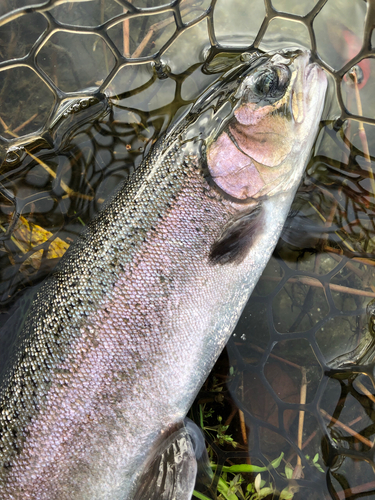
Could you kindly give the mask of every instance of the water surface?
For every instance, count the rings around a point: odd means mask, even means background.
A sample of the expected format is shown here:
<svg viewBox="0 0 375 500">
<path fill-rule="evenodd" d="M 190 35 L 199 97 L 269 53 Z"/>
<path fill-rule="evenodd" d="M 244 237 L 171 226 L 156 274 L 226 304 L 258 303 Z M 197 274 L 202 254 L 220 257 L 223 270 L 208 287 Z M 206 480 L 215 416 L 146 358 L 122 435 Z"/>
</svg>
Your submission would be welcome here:
<svg viewBox="0 0 375 500">
<path fill-rule="evenodd" d="M 365 369 L 348 368 L 343 372 L 343 363 L 358 363 L 371 368 L 373 351 L 365 308 L 375 295 L 374 262 L 374 194 L 375 112 L 373 99 L 375 82 L 371 31 L 374 21 L 371 4 L 361 0 L 298 1 L 217 0 L 209 14 L 210 1 L 183 0 L 174 12 L 167 1 L 141 0 L 121 4 L 114 1 L 47 2 L 33 12 L 11 11 L 31 5 L 33 1 L 4 1 L 0 8 L 0 151 L 3 159 L 0 169 L 0 361 L 2 367 L 36 286 L 42 282 L 74 240 L 119 185 L 127 179 L 158 138 L 195 98 L 244 52 L 257 48 L 268 51 L 293 46 L 308 48 L 329 74 L 330 86 L 319 137 L 280 242 L 240 320 L 226 350 L 197 398 L 191 416 L 203 424 L 213 459 L 218 465 L 212 487 L 196 486 L 210 498 L 215 498 L 221 467 L 236 464 L 267 466 L 271 461 L 278 467 L 261 473 L 262 485 L 301 498 L 371 498 L 374 490 L 372 443 L 374 437 L 373 386 L 369 377 L 358 374 Z M 229 473 L 222 477 L 238 499 L 250 498 L 256 473 Z M 231 498 L 221 482 L 220 498 Z"/>
</svg>

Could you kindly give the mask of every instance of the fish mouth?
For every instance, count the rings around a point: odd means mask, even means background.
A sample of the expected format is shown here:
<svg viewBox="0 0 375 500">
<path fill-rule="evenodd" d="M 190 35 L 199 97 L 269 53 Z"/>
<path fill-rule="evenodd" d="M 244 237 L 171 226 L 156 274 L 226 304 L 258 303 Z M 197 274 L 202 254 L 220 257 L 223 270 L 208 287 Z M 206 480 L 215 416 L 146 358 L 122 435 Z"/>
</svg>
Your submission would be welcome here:
<svg viewBox="0 0 375 500">
<path fill-rule="evenodd" d="M 325 73 L 319 64 L 311 61 L 311 54 L 308 50 L 300 54 L 294 61 L 294 69 L 297 75 L 295 80 L 292 85 L 290 107 L 293 118 L 296 123 L 302 124 L 309 113 L 310 108 L 313 108 L 318 101 L 324 102 L 324 97 L 327 85 L 327 78 Z M 318 106 L 320 111 L 322 107 Z"/>
<path fill-rule="evenodd" d="M 304 83 L 308 88 L 312 89 L 310 97 L 306 102 L 307 109 L 309 108 L 312 102 L 316 102 L 320 100 L 322 104 L 321 107 L 321 112 L 324 105 L 324 98 L 328 84 L 327 76 L 323 68 L 317 63 L 313 62 L 308 64 L 305 69 L 304 76 Z"/>
<path fill-rule="evenodd" d="M 293 62 L 302 73 L 304 82 L 305 83 L 309 82 L 310 83 L 315 79 L 321 81 L 325 81 L 326 77 L 325 73 L 322 67 L 317 63 L 313 61 L 311 56 L 311 52 L 306 50 L 307 51 L 299 51 L 299 54 Z"/>
<path fill-rule="evenodd" d="M 324 71 L 322 67 L 318 64 L 314 62 L 309 62 L 311 63 L 308 63 L 305 69 L 304 77 L 306 82 L 308 82 L 316 79 L 322 82 L 326 81 L 326 76 Z"/>
</svg>

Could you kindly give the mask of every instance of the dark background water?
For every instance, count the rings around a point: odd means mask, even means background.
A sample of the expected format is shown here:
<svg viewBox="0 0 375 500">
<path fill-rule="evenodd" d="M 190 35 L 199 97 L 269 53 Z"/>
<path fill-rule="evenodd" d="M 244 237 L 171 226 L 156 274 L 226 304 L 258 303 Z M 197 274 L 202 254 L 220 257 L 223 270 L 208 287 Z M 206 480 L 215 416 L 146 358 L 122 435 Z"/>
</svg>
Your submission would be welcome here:
<svg viewBox="0 0 375 500">
<path fill-rule="evenodd" d="M 166 2 L 153 0 L 68 2 L 57 5 L 50 1 L 27 11 L 32 1 L 6 1 L 0 5 L 0 152 L 2 156 L 0 175 L 0 362 L 2 368 L 36 287 L 50 272 L 86 223 L 101 209 L 110 195 L 133 171 L 156 140 L 213 80 L 238 59 L 241 53 L 256 48 L 267 50 L 290 46 L 308 47 L 330 75 L 330 85 L 320 132 L 310 162 L 276 250 L 246 308 L 227 347 L 197 399 L 191 415 L 198 423 L 204 415 L 205 434 L 218 467 L 212 487 L 198 486 L 210 498 L 214 498 L 222 466 L 236 464 L 266 465 L 284 454 L 278 468 L 260 473 L 265 487 L 288 488 L 295 498 L 371 498 L 375 487 L 372 446 L 375 431 L 374 388 L 369 377 L 358 373 L 372 373 L 372 346 L 365 306 L 375 297 L 374 248 L 374 183 L 375 119 L 372 32 L 374 26 L 373 3 L 361 0 L 295 1 L 230 0 Z M 222 498 L 247 498 L 256 473 L 228 474 L 218 486 Z"/>
</svg>

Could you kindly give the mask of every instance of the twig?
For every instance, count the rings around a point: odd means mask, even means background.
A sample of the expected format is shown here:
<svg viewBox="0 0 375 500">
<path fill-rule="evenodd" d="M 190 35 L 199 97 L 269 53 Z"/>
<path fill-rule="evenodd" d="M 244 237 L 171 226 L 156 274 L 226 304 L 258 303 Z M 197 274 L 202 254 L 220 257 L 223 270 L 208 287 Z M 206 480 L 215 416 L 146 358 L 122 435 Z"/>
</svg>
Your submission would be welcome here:
<svg viewBox="0 0 375 500">
<path fill-rule="evenodd" d="M 82 194 L 74 191 L 61 179 L 60 181 L 60 185 L 61 187 L 69 196 L 74 197 L 85 199 L 90 201 L 93 200 L 93 196 L 89 195 Z M 28 155 L 44 168 L 55 180 L 56 178 L 56 173 L 45 163 L 40 159 L 31 153 L 30 151 L 26 150 Z"/>
<path fill-rule="evenodd" d="M 225 426 L 229 426 L 232 421 L 234 417 L 237 412 L 237 407 L 233 405 L 230 415 L 228 417 L 225 422 Z"/>
<path fill-rule="evenodd" d="M 302 451 L 312 440 L 317 435 L 318 431 L 316 430 L 317 431 L 313 431 L 310 435 L 303 443 L 301 449 Z M 293 459 L 293 458 L 298 454 L 294 451 L 293 450 L 286 460 L 287 463 L 291 463 Z"/>
<path fill-rule="evenodd" d="M 371 394 L 369 390 L 359 381 L 357 381 L 357 385 L 364 393 L 374 404 L 375 402 L 375 398 L 373 394 Z"/>
<path fill-rule="evenodd" d="M 11 239 L 13 242 L 18 248 L 18 249 L 22 251 L 22 253 L 26 253 L 26 252 L 22 246 L 16 238 L 12 235 L 11 234 Z M 7 232 L 6 231 L 5 227 L 0 224 L 0 228 L 3 232 Z"/>
<path fill-rule="evenodd" d="M 353 498 L 354 495 L 357 495 L 365 492 L 372 496 L 374 492 L 375 486 L 375 481 L 374 481 L 367 483 L 356 486 L 343 490 L 336 492 L 337 498 L 340 500 L 344 500 L 349 498 Z M 332 498 L 330 495 L 330 499 Z"/>
<path fill-rule="evenodd" d="M 35 113 L 34 115 L 20 125 L 14 129 L 13 128 L 13 133 L 17 133 L 34 120 L 38 115 L 38 113 Z"/>
<path fill-rule="evenodd" d="M 358 269 L 359 268 L 355 266 L 349 261 L 344 265 L 349 269 L 361 279 L 364 279 L 365 274 L 367 273 L 366 270 L 362 270 Z M 335 253 L 333 253 L 332 258 L 338 262 L 341 262 L 341 258 Z"/>
<path fill-rule="evenodd" d="M 330 290 L 342 293 L 345 293 L 359 296 L 375 298 L 375 293 L 369 291 L 354 289 L 349 287 L 328 283 Z M 299 283 L 311 286 L 320 288 L 324 288 L 323 284 L 319 281 L 312 278 L 304 277 L 298 278 L 292 278 L 288 279 L 287 283 Z M 280 282 L 282 278 L 275 277 L 269 276 L 262 276 L 260 279 L 270 281 Z"/>
<path fill-rule="evenodd" d="M 344 430 L 349 434 L 357 439 L 370 448 L 374 447 L 373 446 L 373 443 L 369 440 L 353 430 L 348 426 L 344 424 L 332 416 L 330 415 L 322 409 L 320 409 L 321 414 L 328 420 L 332 422 L 343 429 Z"/>
<path fill-rule="evenodd" d="M 317 435 L 318 431 L 316 430 L 314 431 L 313 431 L 307 439 L 303 442 L 301 450 L 303 450 L 314 438 Z M 362 420 L 362 416 L 359 416 L 348 424 L 349 426 L 350 427 L 359 421 Z M 287 458 L 286 462 L 287 462 L 291 463 L 296 454 L 296 452 L 292 452 L 290 456 Z"/>
<path fill-rule="evenodd" d="M 18 135 L 10 130 L 2 118 L 0 116 L 0 122 L 4 129 L 4 132 L 9 134 L 10 135 L 14 137 L 18 137 Z"/>
<path fill-rule="evenodd" d="M 282 358 L 272 353 L 270 353 L 269 356 L 270 357 L 277 360 L 281 362 L 289 365 L 293 367 L 299 369 L 297 370 L 302 370 L 303 368 L 302 366 L 298 365 L 297 364 L 290 361 Z M 261 347 L 254 345 L 256 344 L 249 343 L 250 347 L 254 350 L 259 351 L 257 352 L 263 353 L 265 352 L 264 349 L 260 348 Z"/>
<path fill-rule="evenodd" d="M 300 394 L 300 404 L 305 406 L 306 402 L 307 386 L 306 370 L 303 366 L 301 370 L 302 376 Z M 304 424 L 304 417 L 305 411 L 300 409 L 299 414 L 298 433 L 297 444 L 298 448 L 302 451 L 303 428 Z M 302 462 L 299 454 L 297 457 L 297 466 L 301 466 Z"/>
<path fill-rule="evenodd" d="M 134 58 L 139 57 L 142 53 L 145 48 L 153 35 L 158 31 L 165 28 L 165 27 L 174 22 L 174 18 L 173 17 L 169 17 L 169 18 L 163 20 L 150 26 L 149 30 L 143 39 L 140 43 L 137 48 L 133 53 L 131 57 Z"/>
<path fill-rule="evenodd" d="M 3 127 L 5 132 L 14 137 L 17 138 L 19 137 L 17 133 L 21 130 L 31 122 L 38 116 L 38 113 L 35 113 L 34 115 L 25 121 L 17 127 L 11 131 L 2 118 L 0 116 L 0 122 Z"/>
<path fill-rule="evenodd" d="M 296 364 L 288 360 L 282 358 L 270 352 L 269 357 L 275 359 L 292 367 L 296 368 L 301 371 L 302 379 L 301 378 L 300 401 L 301 406 L 306 404 L 307 386 L 306 368 Z M 299 415 L 298 433 L 297 442 L 298 448 L 301 450 L 312 440 L 316 433 L 314 433 L 302 444 L 303 435 L 304 419 L 305 410 L 300 410 Z M 298 454 L 297 459 L 296 474 L 302 470 L 302 465 L 300 456 Z M 250 344 L 251 348 L 260 352 L 264 353 L 264 350 L 254 344 Z M 289 458 L 288 462 L 292 461 Z M 294 457 L 294 453 L 292 457 Z"/>
<path fill-rule="evenodd" d="M 152 36 L 157 32 L 163 29 L 169 25 L 175 22 L 173 17 L 169 17 L 161 21 L 152 25 L 149 29 L 145 36 L 131 56 L 133 58 L 139 57 L 149 42 Z M 181 17 L 188 13 L 192 10 L 194 10 L 194 6 L 185 5 L 185 9 L 181 9 Z M 125 48 L 125 39 L 124 42 L 124 54 L 126 57 Z M 125 37 L 125 31 L 123 27 L 124 35 Z M 190 3 L 192 4 L 195 2 L 193 1 Z M 188 2 L 185 3 L 188 4 Z"/>
<path fill-rule="evenodd" d="M 129 24 L 129 20 L 127 17 L 123 22 L 123 54 L 126 58 L 130 56 L 130 35 Z M 124 7 L 123 12 L 125 13 L 129 12 Z"/>
<path fill-rule="evenodd" d="M 139 57 L 142 53 L 144 49 L 147 45 L 153 35 L 157 32 L 163 29 L 174 22 L 174 18 L 172 16 L 150 26 L 149 30 L 145 36 L 131 56 L 133 58 Z M 183 16 L 193 10 L 197 10 L 192 6 L 186 5 L 184 9 L 181 9 L 181 15 Z M 191 4 L 195 3 L 192 0 Z M 188 4 L 188 2 L 185 3 Z"/>
<path fill-rule="evenodd" d="M 350 423 L 349 421 L 349 425 L 348 423 L 349 427 L 352 427 L 353 425 L 361 420 L 362 420 L 363 417 L 361 416 L 359 416 L 353 420 Z"/>
<path fill-rule="evenodd" d="M 373 260 L 363 257 L 351 257 L 351 260 L 367 265 L 375 266 L 375 260 Z M 334 248 L 329 246 L 327 246 L 322 249 L 326 252 L 340 255 L 344 255 L 344 254 L 343 250 Z"/>
<path fill-rule="evenodd" d="M 338 231 L 335 231 L 335 233 L 347 247 L 350 251 L 355 252 L 354 248 L 340 235 Z M 325 224 L 328 221 L 310 201 L 309 204 L 318 215 Z"/>
<path fill-rule="evenodd" d="M 248 443 L 245 420 L 244 413 L 239 409 L 238 411 L 239 415 L 241 431 L 244 444 L 247 445 Z"/>
<path fill-rule="evenodd" d="M 243 411 L 239 408 L 238 411 L 240 423 L 241 432 L 244 444 L 246 447 L 248 444 L 248 442 L 246 428 L 245 419 Z M 241 392 L 241 396 L 242 404 L 244 401 L 244 386 L 243 373 L 241 373 L 241 384 L 240 388 Z"/>
</svg>

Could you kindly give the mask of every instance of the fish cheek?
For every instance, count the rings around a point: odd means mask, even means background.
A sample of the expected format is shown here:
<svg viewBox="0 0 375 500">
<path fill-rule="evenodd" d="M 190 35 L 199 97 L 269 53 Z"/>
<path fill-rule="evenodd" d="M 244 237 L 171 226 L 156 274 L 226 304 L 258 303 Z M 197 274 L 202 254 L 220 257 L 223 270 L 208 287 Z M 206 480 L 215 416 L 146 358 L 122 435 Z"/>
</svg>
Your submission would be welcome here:
<svg viewBox="0 0 375 500">
<path fill-rule="evenodd" d="M 259 163 L 269 167 L 275 167 L 281 164 L 292 150 L 293 146 L 293 142 L 292 138 L 295 134 L 293 122 L 282 116 L 267 115 L 258 121 L 256 125 L 243 125 L 234 119 L 229 127 L 229 131 L 241 150 Z"/>
<path fill-rule="evenodd" d="M 225 192 L 231 196 L 238 199 L 246 199 L 255 196 L 265 185 L 252 159 L 237 148 L 226 132 L 223 132 L 214 143 L 209 146 L 207 152 L 207 163 L 210 174 L 217 185 Z"/>
<path fill-rule="evenodd" d="M 236 119 L 232 120 L 227 131 L 222 132 L 216 140 L 207 149 L 206 155 L 208 168 L 214 182 L 227 194 L 239 200 L 254 198 L 264 193 L 268 188 L 266 181 L 271 186 L 284 172 L 270 168 L 280 165 L 289 153 L 293 145 L 293 141 L 285 139 L 288 121 L 273 115 L 263 115 L 255 125 L 242 125 Z M 264 220 L 262 207 L 260 202 L 231 219 L 223 229 L 222 233 L 212 246 L 209 255 L 209 259 L 212 264 L 237 264 L 243 261 L 263 226 Z M 254 156 L 262 160 L 263 166 L 254 158 Z"/>
</svg>

